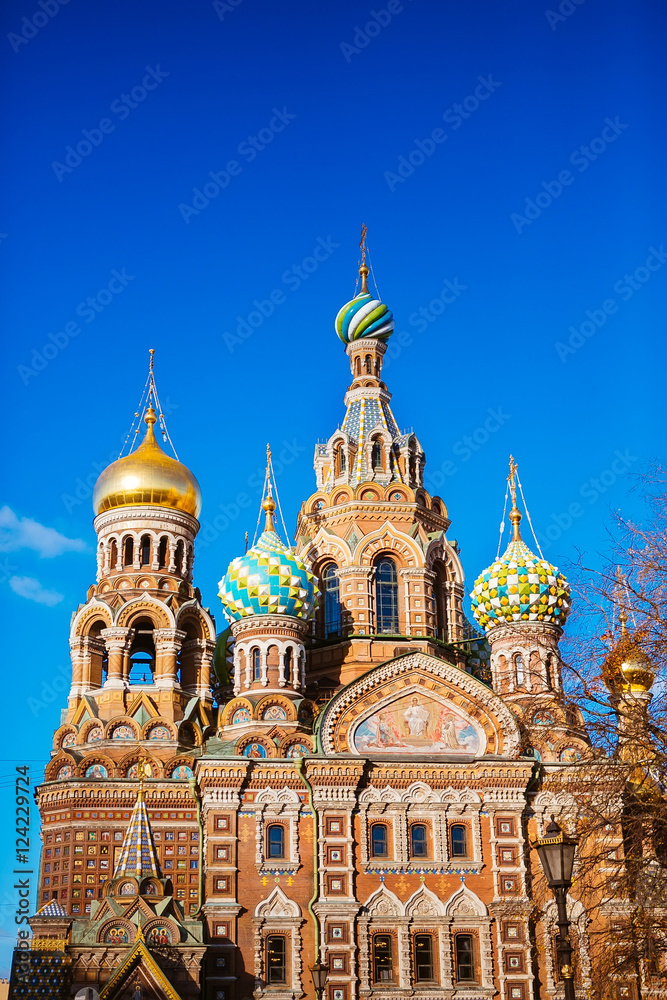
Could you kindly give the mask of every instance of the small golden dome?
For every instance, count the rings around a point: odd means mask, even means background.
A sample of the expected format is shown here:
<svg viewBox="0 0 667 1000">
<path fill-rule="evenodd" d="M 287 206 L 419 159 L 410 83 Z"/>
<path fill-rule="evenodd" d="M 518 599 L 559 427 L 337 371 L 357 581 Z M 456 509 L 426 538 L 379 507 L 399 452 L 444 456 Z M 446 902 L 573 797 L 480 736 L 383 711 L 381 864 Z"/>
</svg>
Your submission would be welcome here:
<svg viewBox="0 0 667 1000">
<path fill-rule="evenodd" d="M 201 508 L 201 491 L 196 478 L 186 466 L 166 454 L 156 440 L 153 427 L 157 418 L 153 408 L 149 407 L 145 416 L 147 431 L 143 440 L 134 452 L 114 462 L 103 471 L 96 482 L 93 495 L 93 505 L 96 514 L 124 506 L 150 505 L 176 509 L 197 517 Z"/>
<path fill-rule="evenodd" d="M 654 681 L 656 670 L 652 661 L 642 647 L 642 636 L 639 632 L 632 636 L 625 629 L 604 663 L 603 673 L 607 686 L 612 690 L 618 690 L 631 693 L 644 693 L 649 691 Z"/>
</svg>

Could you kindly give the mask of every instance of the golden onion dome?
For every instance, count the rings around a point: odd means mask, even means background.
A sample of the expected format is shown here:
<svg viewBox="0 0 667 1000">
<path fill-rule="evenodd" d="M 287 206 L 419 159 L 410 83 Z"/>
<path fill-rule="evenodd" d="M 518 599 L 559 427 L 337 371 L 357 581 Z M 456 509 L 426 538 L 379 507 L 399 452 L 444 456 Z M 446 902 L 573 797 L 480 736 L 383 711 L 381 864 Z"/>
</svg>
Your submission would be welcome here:
<svg viewBox="0 0 667 1000">
<path fill-rule="evenodd" d="M 156 440 L 153 428 L 157 418 L 154 408 L 150 405 L 144 418 L 147 425 L 145 437 L 136 450 L 114 462 L 103 471 L 96 482 L 93 494 L 93 504 L 96 515 L 118 507 L 147 505 L 176 509 L 197 517 L 201 508 L 201 493 L 199 485 L 193 473 L 184 465 L 164 452 Z"/>
<path fill-rule="evenodd" d="M 656 669 L 651 659 L 642 648 L 640 634 L 632 635 L 624 629 L 618 641 L 611 651 L 605 662 L 603 669 L 603 675 L 608 687 L 612 690 L 634 693 L 649 692 L 655 678 Z"/>
</svg>

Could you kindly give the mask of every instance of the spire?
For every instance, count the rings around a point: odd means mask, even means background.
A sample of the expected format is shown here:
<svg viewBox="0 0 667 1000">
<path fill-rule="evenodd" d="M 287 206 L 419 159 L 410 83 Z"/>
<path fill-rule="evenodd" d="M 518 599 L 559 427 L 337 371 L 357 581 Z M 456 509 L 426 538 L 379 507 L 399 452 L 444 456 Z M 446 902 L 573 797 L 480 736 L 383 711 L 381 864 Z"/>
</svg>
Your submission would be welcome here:
<svg viewBox="0 0 667 1000">
<path fill-rule="evenodd" d="M 160 877 L 157 857 L 153 841 L 152 832 L 144 798 L 143 782 L 146 775 L 145 761 L 142 759 L 138 762 L 137 769 L 140 784 L 136 803 L 127 830 L 119 859 L 114 872 L 114 879 L 126 876 L 141 878 L 151 876 Z"/>
<path fill-rule="evenodd" d="M 271 451 L 270 446 L 267 442 L 267 458 L 266 469 L 267 495 L 262 504 L 262 508 L 266 514 L 265 527 L 264 531 L 275 532 L 275 526 L 273 520 L 273 514 L 276 508 L 276 504 L 273 499 L 272 492 L 271 467 Z"/>
<path fill-rule="evenodd" d="M 361 278 L 361 287 L 360 294 L 369 294 L 367 281 L 369 270 L 365 263 L 366 253 L 367 252 L 366 241 L 367 228 L 365 224 L 362 224 L 361 237 L 359 245 L 362 252 L 362 258 L 361 265 L 359 269 L 359 274 Z"/>
<path fill-rule="evenodd" d="M 507 477 L 511 495 L 512 503 L 512 507 L 509 514 L 509 518 L 513 529 L 512 541 L 521 541 L 520 524 L 522 516 L 517 506 L 517 489 L 516 482 L 518 466 L 513 457 L 514 456 L 510 456 L 509 473 Z"/>
</svg>

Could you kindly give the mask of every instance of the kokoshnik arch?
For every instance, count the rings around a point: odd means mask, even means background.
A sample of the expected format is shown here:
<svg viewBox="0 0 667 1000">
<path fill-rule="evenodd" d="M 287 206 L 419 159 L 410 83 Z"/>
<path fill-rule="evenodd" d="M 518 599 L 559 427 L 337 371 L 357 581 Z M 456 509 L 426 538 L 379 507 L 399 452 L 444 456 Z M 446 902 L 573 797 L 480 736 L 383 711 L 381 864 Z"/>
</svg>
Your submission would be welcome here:
<svg viewBox="0 0 667 1000">
<path fill-rule="evenodd" d="M 339 310 L 334 324 L 351 368 L 344 420 L 314 455 L 316 488 L 298 512 L 295 548 L 283 541 L 274 524 L 274 483 L 267 463 L 264 531 L 248 551 L 232 561 L 219 583 L 224 622 L 219 632 L 194 583 L 193 570 L 201 495 L 194 473 L 162 449 L 155 428 L 168 438 L 150 365 L 142 444 L 103 471 L 94 491 L 97 575 L 71 624 L 72 685 L 37 799 L 43 823 L 38 912 L 31 918 L 30 976 L 15 962 L 11 995 L 64 998 L 89 985 L 105 1000 L 139 996 L 174 1000 L 287 1000 L 315 996 L 308 967 L 320 961 L 327 969 L 326 1000 L 413 998 L 536 1000 L 562 989 L 554 962 L 555 909 L 533 897 L 536 855 L 529 845 L 555 815 L 567 822 L 568 800 L 553 790 L 553 777 L 574 768 L 589 745 L 581 714 L 563 703 L 559 642 L 571 602 L 565 578 L 522 540 L 513 464 L 510 473 L 512 539 L 503 555 L 478 577 L 471 592 L 475 626 L 466 617 L 464 572 L 445 502 L 424 489 L 425 454 L 417 435 L 399 430 L 381 368 L 394 322 L 389 308 L 369 291 L 363 239 L 359 293 Z M 576 984 L 583 997 L 590 984 L 588 917 L 575 888 L 570 898 Z M 652 672 L 638 668 L 613 688 L 648 702 Z M 604 920 L 624 912 L 625 902 L 610 897 Z"/>
</svg>

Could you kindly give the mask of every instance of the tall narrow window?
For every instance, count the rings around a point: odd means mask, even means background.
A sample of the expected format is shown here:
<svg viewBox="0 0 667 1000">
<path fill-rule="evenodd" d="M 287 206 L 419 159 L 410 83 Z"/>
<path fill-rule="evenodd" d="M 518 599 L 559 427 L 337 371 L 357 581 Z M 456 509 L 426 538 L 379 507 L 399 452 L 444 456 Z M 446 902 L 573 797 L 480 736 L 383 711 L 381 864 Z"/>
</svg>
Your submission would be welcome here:
<svg viewBox="0 0 667 1000">
<path fill-rule="evenodd" d="M 399 629 L 398 608 L 398 586 L 396 566 L 392 559 L 382 558 L 376 565 L 376 577 L 375 581 L 376 601 L 376 633 L 397 634 Z"/>
<path fill-rule="evenodd" d="M 432 935 L 428 934 L 419 934 L 414 936 L 414 956 L 415 982 L 429 982 L 434 980 L 433 941 Z"/>
<path fill-rule="evenodd" d="M 386 825 L 381 823 L 375 823 L 371 829 L 371 853 L 374 858 L 388 857 L 388 830 Z"/>
<path fill-rule="evenodd" d="M 164 569 L 166 566 L 167 554 L 168 540 L 167 536 L 162 536 L 160 539 L 158 553 L 158 564 L 160 569 Z"/>
<path fill-rule="evenodd" d="M 454 824 L 451 828 L 450 838 L 451 840 L 451 851 L 452 857 L 468 857 L 468 844 L 467 827 L 462 824 Z"/>
<path fill-rule="evenodd" d="M 371 458 L 371 463 L 373 471 L 383 471 L 382 454 L 382 446 L 380 440 L 376 438 L 372 441 Z"/>
<path fill-rule="evenodd" d="M 284 936 L 280 935 L 271 935 L 266 940 L 266 955 L 267 977 L 268 985 L 277 985 L 286 984 L 286 940 Z"/>
<path fill-rule="evenodd" d="M 372 360 L 370 355 L 365 355 L 365 370 L 366 374 L 372 374 Z"/>
<path fill-rule="evenodd" d="M 373 939 L 373 967 L 374 983 L 393 981 L 394 978 L 392 939 L 390 935 L 382 934 L 376 934 Z"/>
<path fill-rule="evenodd" d="M 427 830 L 425 824 L 417 823 L 410 826 L 410 853 L 412 858 L 426 858 L 428 853 Z"/>
<path fill-rule="evenodd" d="M 182 573 L 184 545 L 182 540 L 179 540 L 176 546 L 174 563 L 175 562 L 176 571 L 179 575 Z"/>
<path fill-rule="evenodd" d="M 109 570 L 112 572 L 116 570 L 118 558 L 118 548 L 117 544 L 116 539 L 112 539 L 110 545 L 109 566 Z"/>
<path fill-rule="evenodd" d="M 291 684 L 291 680 L 293 656 L 293 650 L 291 646 L 283 653 L 283 674 L 287 685 Z"/>
<path fill-rule="evenodd" d="M 143 568 L 150 564 L 150 536 L 146 535 L 141 536 L 140 559 L 140 563 Z"/>
<path fill-rule="evenodd" d="M 523 686 L 525 679 L 525 673 L 523 655 L 519 653 L 515 657 L 515 663 L 516 685 L 519 686 Z"/>
<path fill-rule="evenodd" d="M 416 480 L 416 459 L 413 453 L 409 458 L 409 473 L 410 481 L 413 482 Z"/>
<path fill-rule="evenodd" d="M 261 656 L 259 648 L 254 647 L 251 653 L 252 673 L 253 682 L 261 680 Z"/>
<path fill-rule="evenodd" d="M 125 539 L 124 546 L 124 557 L 123 561 L 125 566 L 129 566 L 133 565 L 133 561 L 134 557 L 133 553 L 134 547 L 133 539 L 129 536 Z"/>
<path fill-rule="evenodd" d="M 475 979 L 474 956 L 474 947 L 473 936 L 468 934 L 457 934 L 455 938 L 456 972 L 457 982 L 473 982 Z"/>
<path fill-rule="evenodd" d="M 330 563 L 325 568 L 323 572 L 324 606 L 324 634 L 326 638 L 340 634 L 341 613 L 340 604 L 340 588 L 336 564 Z"/>
<path fill-rule="evenodd" d="M 267 830 L 267 853 L 269 859 L 280 859 L 285 857 L 285 835 L 284 826 L 277 824 L 271 824 Z"/>
</svg>

